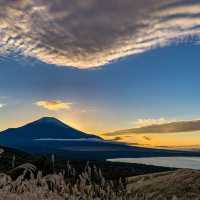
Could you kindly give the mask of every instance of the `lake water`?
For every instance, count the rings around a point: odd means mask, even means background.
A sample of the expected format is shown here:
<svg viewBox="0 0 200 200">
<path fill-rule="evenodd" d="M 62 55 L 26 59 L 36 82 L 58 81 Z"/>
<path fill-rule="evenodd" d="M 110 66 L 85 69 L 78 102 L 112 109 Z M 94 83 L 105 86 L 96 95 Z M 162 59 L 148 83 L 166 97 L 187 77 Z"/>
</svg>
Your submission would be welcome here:
<svg viewBox="0 0 200 200">
<path fill-rule="evenodd" d="M 161 166 L 167 167 L 182 168 L 192 169 L 196 169 L 200 170 L 200 157 L 153 157 L 151 158 L 124 158 L 108 159 L 108 161 L 117 162 L 134 163 L 138 163 L 150 165 Z"/>
</svg>

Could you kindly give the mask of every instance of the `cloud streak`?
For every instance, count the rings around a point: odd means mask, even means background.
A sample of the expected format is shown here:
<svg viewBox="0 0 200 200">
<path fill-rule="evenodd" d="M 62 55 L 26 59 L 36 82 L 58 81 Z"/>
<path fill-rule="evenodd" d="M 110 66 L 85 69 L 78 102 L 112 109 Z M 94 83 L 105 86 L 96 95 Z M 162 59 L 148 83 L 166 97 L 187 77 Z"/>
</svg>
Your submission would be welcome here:
<svg viewBox="0 0 200 200">
<path fill-rule="evenodd" d="M 6 104 L 1 104 L 0 102 L 0 109 L 4 107 L 5 105 Z"/>
<path fill-rule="evenodd" d="M 59 100 L 51 101 L 53 100 L 49 101 L 51 100 L 46 100 L 42 101 L 39 101 L 34 104 L 45 109 L 53 111 L 64 110 L 70 110 L 72 105 L 72 103 L 68 102 L 63 102 Z"/>
<path fill-rule="evenodd" d="M 115 136 L 130 134 L 161 134 L 174 133 L 189 132 L 200 131 L 200 120 L 194 120 L 192 121 L 180 121 L 168 123 L 162 124 L 158 124 L 147 126 L 142 127 L 138 128 L 129 129 L 117 131 L 110 133 L 105 134 L 108 136 L 112 136 L 117 135 Z"/>
<path fill-rule="evenodd" d="M 199 39 L 200 31 L 200 4 L 198 1 L 176 0 L 103 0 L 75 0 L 56 0 L 52 1 L 42 0 L 0 0 L 0 51 L 1 55 L 7 55 L 14 51 L 23 55 L 34 57 L 46 63 L 67 66 L 72 66 L 82 68 L 87 68 L 100 66 L 108 63 L 114 60 L 130 55 L 141 53 L 152 49 L 169 45 L 173 42 L 185 42 L 191 39 L 189 36 L 194 36 Z"/>
<path fill-rule="evenodd" d="M 133 123 L 136 128 L 140 128 L 141 127 L 153 125 L 166 124 L 174 121 L 175 120 L 171 121 L 173 120 L 168 120 L 164 118 L 152 119 L 154 118 L 150 118 L 146 119 L 138 119 Z"/>
</svg>

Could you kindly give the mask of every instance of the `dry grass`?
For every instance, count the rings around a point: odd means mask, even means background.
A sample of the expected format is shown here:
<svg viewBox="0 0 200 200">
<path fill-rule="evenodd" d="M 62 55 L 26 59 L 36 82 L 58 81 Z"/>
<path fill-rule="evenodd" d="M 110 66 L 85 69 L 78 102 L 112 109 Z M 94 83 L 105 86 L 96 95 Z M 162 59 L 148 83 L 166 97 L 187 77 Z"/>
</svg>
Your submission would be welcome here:
<svg viewBox="0 0 200 200">
<path fill-rule="evenodd" d="M 131 177 L 124 182 L 121 179 L 114 182 L 105 179 L 101 171 L 94 166 L 90 167 L 88 163 L 84 170 L 78 175 L 76 171 L 67 161 L 65 170 L 59 173 L 54 173 L 47 175 L 43 175 L 41 171 L 37 171 L 36 167 L 29 163 L 18 166 L 8 172 L 8 174 L 0 173 L 0 200 L 200 200 L 200 172 L 192 170 L 182 170 L 160 173 Z M 16 177 L 14 179 L 12 174 L 18 174 L 19 170 L 21 174 Z M 53 158 L 52 162 L 55 162 Z"/>
<path fill-rule="evenodd" d="M 177 200 L 200 200 L 200 171 L 195 170 L 181 169 L 181 170 L 159 173 L 128 178 L 128 182 L 127 189 L 131 195 L 133 200 L 172 200 L 170 199 Z"/>
<path fill-rule="evenodd" d="M 59 173 L 54 173 L 47 175 L 43 175 L 41 171 L 37 171 L 37 168 L 33 165 L 29 163 L 18 166 L 7 172 L 7 174 L 3 173 L 0 174 L 0 200 L 78 200 L 99 200 L 103 199 L 108 200 L 125 200 L 127 199 L 125 186 L 120 179 L 120 180 L 114 183 L 105 179 L 101 171 L 94 166 L 91 168 L 88 163 L 83 171 L 79 175 L 76 171 L 70 164 L 68 161 L 66 164 L 66 169 Z M 15 166 L 15 159 L 12 160 L 12 166 Z M 54 167 L 55 159 L 52 159 L 52 163 Z M 14 178 L 13 174 L 21 174 Z M 0 150 L 0 154 L 2 154 L 4 150 Z"/>
<path fill-rule="evenodd" d="M 106 181 L 101 172 L 95 168 L 91 168 L 88 164 L 84 170 L 81 174 L 77 175 L 75 170 L 68 163 L 67 166 L 66 172 L 58 173 L 51 174 L 44 176 L 39 172 L 35 175 L 36 168 L 30 164 L 25 164 L 14 169 L 12 171 L 23 169 L 23 173 L 14 180 L 8 175 L 4 174 L 0 174 L 0 199 L 5 200 L 44 200 L 78 200 L 76 199 L 85 200 L 98 200 L 103 199 L 107 200 L 111 199 L 116 200 L 126 200 L 127 198 L 124 185 L 120 179 L 115 185 L 112 181 Z M 68 178 L 66 178 L 66 173 Z"/>
</svg>

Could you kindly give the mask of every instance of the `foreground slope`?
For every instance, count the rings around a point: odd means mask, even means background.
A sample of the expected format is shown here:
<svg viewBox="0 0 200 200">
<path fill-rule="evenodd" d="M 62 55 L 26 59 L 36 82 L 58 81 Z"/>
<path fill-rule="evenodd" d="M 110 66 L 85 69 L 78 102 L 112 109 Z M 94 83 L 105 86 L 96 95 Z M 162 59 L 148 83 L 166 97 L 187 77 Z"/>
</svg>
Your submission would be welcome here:
<svg viewBox="0 0 200 200">
<path fill-rule="evenodd" d="M 185 169 L 186 170 L 181 169 L 181 170 L 166 172 L 144 175 L 128 178 L 128 190 L 131 196 L 131 200 L 163 200 L 167 199 L 172 200 L 199 200 L 200 198 L 200 171 Z"/>
</svg>

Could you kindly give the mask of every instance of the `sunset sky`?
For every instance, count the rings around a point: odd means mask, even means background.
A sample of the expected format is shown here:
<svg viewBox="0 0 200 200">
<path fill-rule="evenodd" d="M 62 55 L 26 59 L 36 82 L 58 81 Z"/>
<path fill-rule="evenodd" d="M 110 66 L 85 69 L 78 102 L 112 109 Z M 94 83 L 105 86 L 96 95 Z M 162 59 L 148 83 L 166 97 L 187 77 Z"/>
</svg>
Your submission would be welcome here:
<svg viewBox="0 0 200 200">
<path fill-rule="evenodd" d="M 200 46 L 200 1 L 150 0 L 126 0 L 122 1 L 118 0 L 87 0 L 83 1 L 61 0 L 53 3 L 43 0 L 28 0 L 10 1 L 0 0 L 0 130 L 20 126 L 44 116 L 53 116 L 74 127 L 83 131 L 100 135 L 107 139 L 112 139 L 142 146 L 154 146 L 200 148 L 200 128 L 178 131 L 154 133 L 138 133 L 129 132 L 125 134 L 113 134 L 114 131 L 154 125 L 167 124 L 173 122 L 192 122 L 200 119 L 200 62 L 199 58 Z"/>
</svg>

